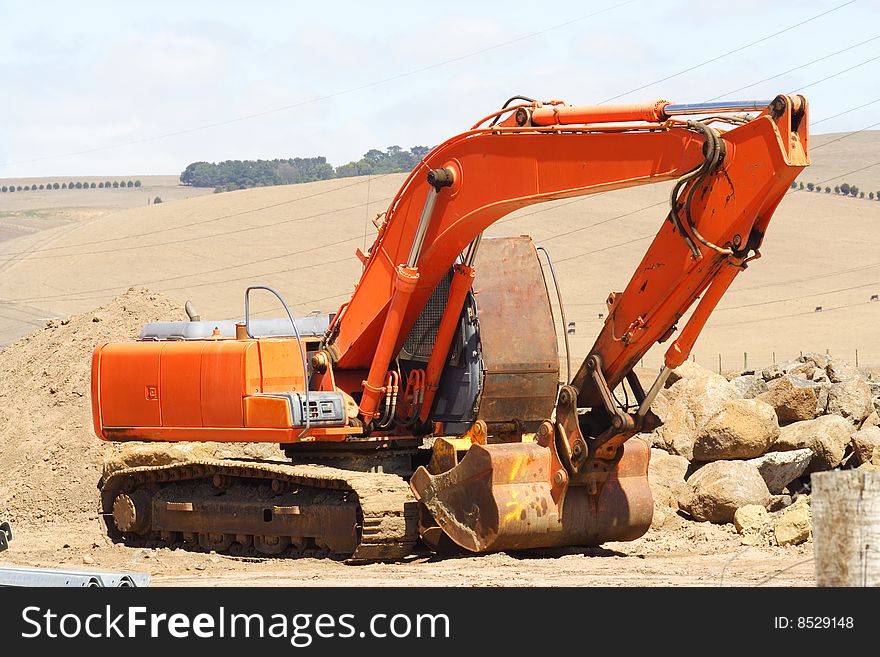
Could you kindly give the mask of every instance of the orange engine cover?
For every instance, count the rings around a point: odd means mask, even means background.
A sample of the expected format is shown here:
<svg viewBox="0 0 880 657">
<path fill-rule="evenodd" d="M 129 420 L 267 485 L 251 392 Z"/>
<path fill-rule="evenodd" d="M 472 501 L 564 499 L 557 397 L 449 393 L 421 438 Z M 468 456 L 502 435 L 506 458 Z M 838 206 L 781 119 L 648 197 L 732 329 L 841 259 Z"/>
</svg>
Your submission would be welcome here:
<svg viewBox="0 0 880 657">
<path fill-rule="evenodd" d="M 214 440 L 261 440 L 255 436 L 245 436 L 244 398 L 251 394 L 305 390 L 305 380 L 299 347 L 296 340 L 277 338 L 250 340 L 218 339 L 214 340 L 152 341 L 101 344 L 94 351 L 92 365 L 92 410 L 96 434 L 103 439 Z M 234 434 L 219 436 L 215 430 L 237 430 Z M 264 440 L 278 440 L 276 436 Z"/>
</svg>

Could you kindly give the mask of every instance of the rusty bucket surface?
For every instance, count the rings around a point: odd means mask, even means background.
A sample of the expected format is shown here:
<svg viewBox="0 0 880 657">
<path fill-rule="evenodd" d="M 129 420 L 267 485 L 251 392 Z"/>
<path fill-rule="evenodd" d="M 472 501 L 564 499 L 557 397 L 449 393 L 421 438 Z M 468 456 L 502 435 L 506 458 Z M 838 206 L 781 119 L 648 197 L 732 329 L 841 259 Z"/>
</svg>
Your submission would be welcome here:
<svg viewBox="0 0 880 657">
<path fill-rule="evenodd" d="M 586 486 L 570 485 L 558 505 L 551 496 L 551 450 L 534 443 L 515 443 L 472 446 L 458 465 L 442 474 L 432 475 L 422 466 L 411 477 L 410 485 L 416 497 L 447 536 L 458 545 L 473 552 L 567 546 L 595 546 L 607 541 L 633 540 L 644 534 L 650 525 L 653 507 L 647 476 L 647 469 L 650 452 L 641 440 L 629 440 L 624 444 L 621 458 L 612 469 L 597 495 L 590 495 Z"/>
</svg>

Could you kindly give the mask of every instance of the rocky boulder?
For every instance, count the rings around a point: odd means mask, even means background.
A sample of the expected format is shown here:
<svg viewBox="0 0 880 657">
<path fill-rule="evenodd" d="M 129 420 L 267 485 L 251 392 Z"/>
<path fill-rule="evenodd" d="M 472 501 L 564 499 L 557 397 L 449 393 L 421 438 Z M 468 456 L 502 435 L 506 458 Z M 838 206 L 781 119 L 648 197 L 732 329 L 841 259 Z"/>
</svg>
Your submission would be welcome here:
<svg viewBox="0 0 880 657">
<path fill-rule="evenodd" d="M 880 426 L 880 414 L 874 409 L 863 422 L 860 428 L 864 429 L 868 428 L 872 426 Z"/>
<path fill-rule="evenodd" d="M 792 374 L 786 374 L 770 382 L 767 392 L 759 394 L 756 398 L 768 404 L 774 408 L 780 424 L 786 424 L 799 421 L 813 419 L 824 413 L 828 399 L 828 392 L 827 387 Z"/>
<path fill-rule="evenodd" d="M 875 454 L 880 454 L 880 427 L 876 426 L 868 426 L 853 434 L 851 438 L 854 451 L 858 464 L 871 463 Z"/>
<path fill-rule="evenodd" d="M 755 466 L 745 461 L 714 461 L 700 468 L 687 479 L 689 490 L 687 495 L 681 501 L 681 508 L 697 520 L 718 523 L 728 523 L 733 521 L 736 510 L 744 506 L 752 504 L 766 506 L 770 497 L 766 484 Z"/>
<path fill-rule="evenodd" d="M 766 508 L 760 505 L 747 505 L 739 508 L 735 511 L 733 523 L 738 533 L 742 535 L 759 533 L 767 521 L 769 514 Z"/>
<path fill-rule="evenodd" d="M 661 504 L 674 510 L 679 509 L 679 501 L 686 493 L 688 489 L 685 479 L 686 474 L 690 464 L 684 457 L 670 454 L 660 449 L 651 449 L 651 453 L 648 470 L 648 480 L 655 503 Z"/>
<path fill-rule="evenodd" d="M 827 355 L 815 352 L 809 352 L 796 359 L 799 361 L 805 363 L 811 363 L 816 367 L 823 370 L 827 368 L 832 359 Z"/>
<path fill-rule="evenodd" d="M 782 493 L 784 488 L 792 481 L 805 473 L 813 456 L 811 449 L 797 449 L 792 451 L 782 452 L 770 452 L 757 458 L 751 459 L 748 462 L 756 466 L 768 487 L 771 494 L 778 495 Z"/>
<path fill-rule="evenodd" d="M 695 374 L 681 379 L 664 391 L 665 405 L 662 418 L 664 425 L 657 430 L 659 442 L 670 452 L 692 460 L 694 439 L 709 419 L 718 412 L 726 401 L 740 398 L 737 389 L 723 377 L 702 368 L 695 370 L 698 366 L 692 363 L 693 367 L 687 369 Z"/>
<path fill-rule="evenodd" d="M 861 424 L 873 410 L 873 400 L 870 388 L 866 380 L 858 377 L 831 384 L 828 394 L 827 413 L 843 416 L 855 424 Z"/>
<path fill-rule="evenodd" d="M 774 380 L 783 376 L 804 363 L 800 360 L 794 360 L 774 364 L 760 372 L 762 378 L 767 382 Z"/>
<path fill-rule="evenodd" d="M 699 365 L 692 361 L 686 361 L 671 371 L 664 385 L 664 388 L 669 388 L 683 379 L 704 379 L 720 377 L 720 375 Z"/>
<path fill-rule="evenodd" d="M 858 369 L 843 361 L 835 360 L 830 360 L 825 368 L 829 378 L 832 383 L 839 383 L 856 379 L 861 377 Z"/>
<path fill-rule="evenodd" d="M 752 399 L 764 392 L 768 389 L 767 383 L 761 376 L 755 375 L 742 375 L 729 380 L 744 399 Z"/>
<path fill-rule="evenodd" d="M 811 513 L 808 496 L 801 496 L 793 504 L 774 513 L 768 513 L 764 507 L 753 505 L 742 507 L 735 512 L 734 525 L 737 531 L 742 537 L 741 542 L 746 545 L 759 546 L 794 545 L 806 542 L 811 539 Z"/>
<path fill-rule="evenodd" d="M 719 411 L 710 418 L 696 434 L 693 445 L 693 461 L 713 461 L 723 459 L 740 459 L 756 457 L 764 454 L 777 438 L 780 430 L 773 407 L 761 401 L 753 399 L 734 399 L 724 402 Z"/>
<path fill-rule="evenodd" d="M 788 451 L 809 449 L 813 455 L 807 469 L 808 473 L 832 469 L 841 464 L 854 429 L 849 421 L 838 415 L 827 415 L 815 419 L 796 422 L 781 428 L 779 437 L 771 447 L 771 451 Z"/>
<path fill-rule="evenodd" d="M 781 546 L 802 544 L 811 538 L 812 521 L 811 516 L 811 510 L 808 496 L 801 496 L 792 505 L 784 509 L 773 520 L 773 533 L 775 540 L 775 544 Z"/>
</svg>

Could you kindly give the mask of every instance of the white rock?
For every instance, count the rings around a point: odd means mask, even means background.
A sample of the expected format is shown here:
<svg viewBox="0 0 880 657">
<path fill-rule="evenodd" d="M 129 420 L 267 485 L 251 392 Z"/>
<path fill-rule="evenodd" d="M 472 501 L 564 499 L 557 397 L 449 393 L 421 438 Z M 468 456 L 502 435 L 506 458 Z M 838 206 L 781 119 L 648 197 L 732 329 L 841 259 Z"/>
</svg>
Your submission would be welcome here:
<svg viewBox="0 0 880 657">
<path fill-rule="evenodd" d="M 765 482 L 771 494 L 776 495 L 781 494 L 784 488 L 792 481 L 805 473 L 814 453 L 808 448 L 783 452 L 770 452 L 762 456 L 747 461 L 757 468 Z"/>
</svg>

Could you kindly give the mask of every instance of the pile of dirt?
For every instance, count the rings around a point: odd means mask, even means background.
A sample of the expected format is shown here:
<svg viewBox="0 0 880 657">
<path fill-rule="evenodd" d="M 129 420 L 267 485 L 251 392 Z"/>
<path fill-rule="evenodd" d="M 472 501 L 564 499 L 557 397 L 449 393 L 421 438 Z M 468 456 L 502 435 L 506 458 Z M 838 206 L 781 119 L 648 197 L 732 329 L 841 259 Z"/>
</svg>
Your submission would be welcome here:
<svg viewBox="0 0 880 657">
<path fill-rule="evenodd" d="M 97 344 L 104 341 L 122 341 L 136 338 L 143 324 L 150 321 L 186 319 L 182 304 L 145 289 L 130 288 L 127 292 L 95 310 L 60 320 L 50 320 L 45 327 L 6 347 L 0 354 L 0 516 L 17 524 L 31 524 L 63 519 L 68 520 L 77 515 L 97 516 L 98 507 L 97 483 L 100 477 L 105 444 L 96 437 L 92 427 L 90 397 L 91 355 Z"/>
</svg>

